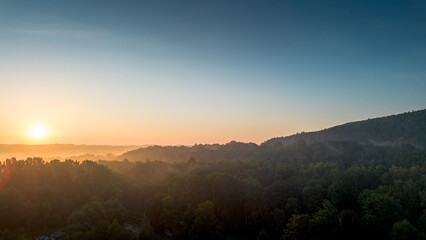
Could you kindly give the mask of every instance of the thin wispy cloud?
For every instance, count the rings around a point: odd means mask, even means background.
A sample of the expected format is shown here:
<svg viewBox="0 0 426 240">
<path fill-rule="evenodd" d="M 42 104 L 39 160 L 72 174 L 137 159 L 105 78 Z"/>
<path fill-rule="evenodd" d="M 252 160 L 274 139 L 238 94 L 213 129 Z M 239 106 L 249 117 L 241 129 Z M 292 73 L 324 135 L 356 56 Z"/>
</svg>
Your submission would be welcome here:
<svg viewBox="0 0 426 240">
<path fill-rule="evenodd" d="M 68 37 L 72 38 L 85 39 L 102 38 L 108 35 L 108 31 L 90 30 L 65 30 L 49 29 L 45 29 L 39 28 L 41 29 L 16 29 L 12 30 L 13 32 L 18 33 L 32 35 L 44 36 L 59 37 Z"/>
</svg>

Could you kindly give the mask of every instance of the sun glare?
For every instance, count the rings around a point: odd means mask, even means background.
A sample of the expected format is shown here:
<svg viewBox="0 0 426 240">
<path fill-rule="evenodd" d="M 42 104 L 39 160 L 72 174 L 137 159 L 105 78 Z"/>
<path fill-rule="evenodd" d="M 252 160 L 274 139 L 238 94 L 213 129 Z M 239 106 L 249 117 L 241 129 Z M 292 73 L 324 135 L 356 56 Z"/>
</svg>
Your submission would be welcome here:
<svg viewBox="0 0 426 240">
<path fill-rule="evenodd" d="M 45 127 L 38 125 L 39 126 L 35 126 L 29 129 L 28 134 L 31 138 L 36 139 L 42 139 L 46 137 L 48 133 Z"/>
</svg>

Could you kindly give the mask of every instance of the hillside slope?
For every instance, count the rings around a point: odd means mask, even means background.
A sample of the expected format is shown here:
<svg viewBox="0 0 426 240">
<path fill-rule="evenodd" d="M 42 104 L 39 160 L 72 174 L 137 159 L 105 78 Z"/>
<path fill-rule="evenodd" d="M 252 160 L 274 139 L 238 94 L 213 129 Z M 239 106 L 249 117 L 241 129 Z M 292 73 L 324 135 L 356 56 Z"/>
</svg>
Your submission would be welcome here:
<svg viewBox="0 0 426 240">
<path fill-rule="evenodd" d="M 208 145 L 180 146 L 153 146 L 142 148 L 127 152 L 118 157 L 117 160 L 127 159 L 133 161 L 159 160 L 169 162 L 177 162 L 186 161 L 192 157 L 205 160 L 240 160 L 256 158 L 263 158 L 268 155 L 274 156 L 277 155 L 290 155 L 295 148 L 297 149 L 304 144 L 308 147 L 342 153 L 349 151 L 346 148 L 341 149 L 339 142 L 344 143 L 378 146 L 389 146 L 389 147 L 409 144 L 419 148 L 425 148 L 426 144 L 426 110 L 417 111 L 361 121 L 344 124 L 320 131 L 299 134 L 286 137 L 274 138 L 266 141 L 259 146 L 253 143 L 242 143 L 233 141 L 222 145 L 218 144 Z M 275 148 L 279 144 L 284 150 Z M 328 154 L 322 154 L 325 156 L 331 156 Z M 303 141 L 302 145 L 298 144 Z"/>
<path fill-rule="evenodd" d="M 389 116 L 354 122 L 348 123 L 319 131 L 298 134 L 286 137 L 274 138 L 266 141 L 261 145 L 274 145 L 278 143 L 287 144 L 303 140 L 306 142 L 321 141 L 349 141 L 366 144 L 383 145 L 389 145 L 410 144 L 417 147 L 422 148 L 426 147 L 426 109 L 417 111 L 410 112 Z"/>
<path fill-rule="evenodd" d="M 220 145 L 221 144 L 203 145 L 203 144 L 191 146 L 153 146 L 142 148 L 127 152 L 118 157 L 118 160 L 127 159 L 131 161 L 159 160 L 169 162 L 174 162 L 185 161 L 193 157 L 197 159 L 211 160 L 234 159 L 246 159 L 251 157 L 259 150 L 259 146 L 253 143 L 244 143 L 232 141 L 226 144 Z"/>
</svg>

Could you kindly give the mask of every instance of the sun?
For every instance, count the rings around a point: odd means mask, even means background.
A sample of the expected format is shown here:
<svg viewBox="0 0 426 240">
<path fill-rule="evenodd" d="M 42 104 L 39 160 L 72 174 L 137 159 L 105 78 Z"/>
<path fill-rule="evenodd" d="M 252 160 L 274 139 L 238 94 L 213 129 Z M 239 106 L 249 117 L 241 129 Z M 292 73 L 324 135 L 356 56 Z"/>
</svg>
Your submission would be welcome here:
<svg viewBox="0 0 426 240">
<path fill-rule="evenodd" d="M 28 134 L 31 138 L 36 139 L 43 139 L 48 135 L 48 131 L 47 130 L 44 126 L 38 125 L 29 129 Z"/>
</svg>

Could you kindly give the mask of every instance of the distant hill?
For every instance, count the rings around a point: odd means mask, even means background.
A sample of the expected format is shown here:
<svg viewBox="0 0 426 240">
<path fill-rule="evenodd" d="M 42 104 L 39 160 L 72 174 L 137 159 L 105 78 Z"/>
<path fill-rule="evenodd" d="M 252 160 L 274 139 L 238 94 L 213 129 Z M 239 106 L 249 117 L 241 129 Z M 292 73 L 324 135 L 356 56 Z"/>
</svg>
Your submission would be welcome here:
<svg viewBox="0 0 426 240">
<path fill-rule="evenodd" d="M 418 148 L 426 148 L 426 110 L 420 110 L 401 114 L 355 122 L 344 124 L 320 131 L 298 134 L 286 137 L 274 138 L 266 141 L 260 145 L 252 143 L 242 143 L 233 141 L 223 145 L 217 144 L 209 145 L 179 146 L 151 146 L 130 151 L 118 156 L 116 160 L 121 160 L 126 159 L 132 161 L 159 160 L 169 162 L 174 162 L 185 161 L 192 157 L 196 159 L 211 160 L 217 160 L 228 159 L 239 160 L 255 158 L 261 156 L 266 156 L 272 152 L 275 154 L 292 154 L 289 147 L 286 152 L 277 151 L 270 148 L 279 145 L 283 147 L 290 146 L 293 148 L 300 142 L 304 142 L 304 144 L 314 144 L 316 148 L 320 148 L 337 151 L 335 143 L 329 144 L 331 142 L 350 142 L 354 144 L 360 144 L 376 146 L 392 146 L 408 144 L 412 145 Z M 340 149 L 340 153 L 347 151 Z"/>
<path fill-rule="evenodd" d="M 202 144 L 191 146 L 150 146 L 145 148 L 141 148 L 127 152 L 118 157 L 119 160 L 126 159 L 133 161 L 158 160 L 169 162 L 185 161 L 192 157 L 198 159 L 211 160 L 234 159 L 246 159 L 251 157 L 259 150 L 257 144 L 253 143 L 244 143 L 232 141 L 232 142 L 223 145 L 217 144 Z"/>
<path fill-rule="evenodd" d="M 316 141 L 349 141 L 363 144 L 384 145 L 384 146 L 391 145 L 409 144 L 421 148 L 426 147 L 426 109 L 422 110 L 410 112 L 389 116 L 354 122 L 348 123 L 330 128 L 320 131 L 296 134 L 291 136 L 274 138 L 266 141 L 261 145 L 290 144 L 302 140 L 308 143 Z"/>
<path fill-rule="evenodd" d="M 85 145 L 63 144 L 52 144 L 36 145 L 14 144 L 0 144 L 0 161 L 10 158 L 14 157 L 18 159 L 25 159 L 28 157 L 43 157 L 44 159 L 61 158 L 71 158 L 75 159 L 82 158 L 89 156 L 88 153 L 92 157 L 97 157 L 94 155 L 103 155 L 112 154 L 117 155 L 141 147 L 132 145 L 128 146 L 97 145 Z M 90 159 L 93 160 L 98 160 L 96 159 Z"/>
</svg>

